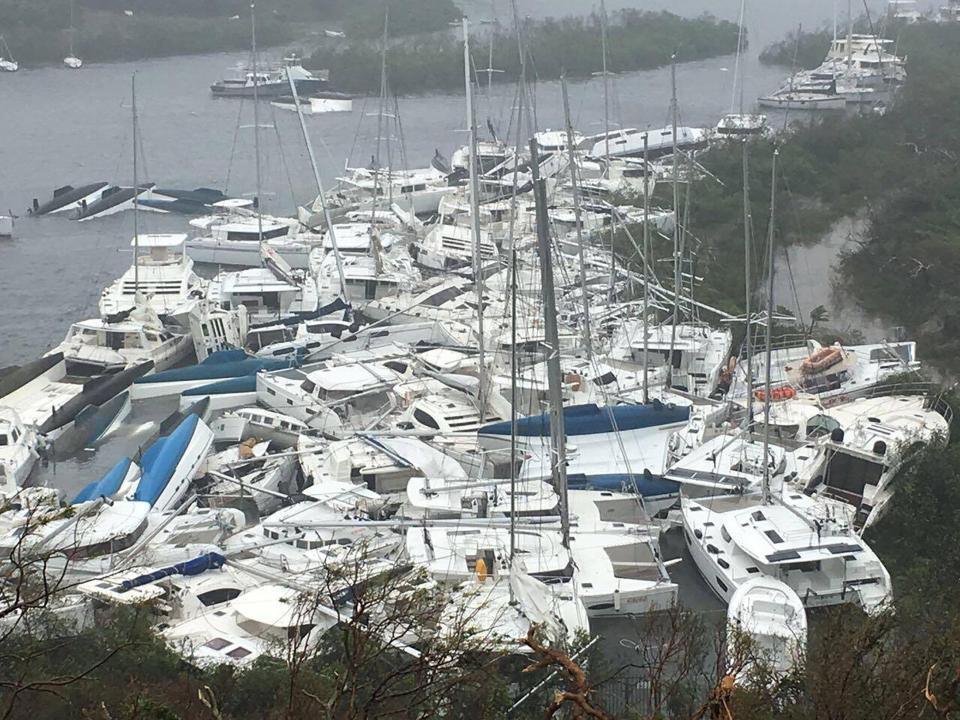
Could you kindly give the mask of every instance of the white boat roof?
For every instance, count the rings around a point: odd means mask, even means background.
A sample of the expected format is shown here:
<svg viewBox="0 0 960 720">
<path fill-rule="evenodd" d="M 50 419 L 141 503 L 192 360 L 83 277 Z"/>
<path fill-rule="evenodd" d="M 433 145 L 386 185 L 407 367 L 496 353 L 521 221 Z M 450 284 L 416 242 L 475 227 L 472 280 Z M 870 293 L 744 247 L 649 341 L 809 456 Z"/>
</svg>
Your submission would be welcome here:
<svg viewBox="0 0 960 720">
<path fill-rule="evenodd" d="M 291 285 L 280 280 L 267 268 L 251 268 L 241 271 L 224 273 L 220 276 L 222 287 L 222 292 L 227 293 L 262 292 L 294 292 L 299 290 L 298 286 Z"/>
<path fill-rule="evenodd" d="M 817 501 L 798 494 L 792 494 L 790 501 L 794 508 L 789 508 L 780 503 L 747 506 L 721 515 L 723 524 L 735 544 L 747 554 L 762 564 L 774 565 L 797 562 L 807 562 L 856 555 L 870 550 L 851 529 L 848 533 L 833 534 L 828 531 L 818 532 L 813 523 L 803 520 L 804 505 L 808 507 Z"/>
<path fill-rule="evenodd" d="M 169 233 L 165 234 L 140 234 L 131 240 L 130 247 L 138 246 L 141 248 L 175 248 L 183 245 L 186 241 L 188 236 L 184 233 Z"/>
<path fill-rule="evenodd" d="M 380 386 L 392 382 L 397 382 L 400 378 L 398 373 L 384 366 L 376 364 L 357 364 L 335 367 L 314 371 L 307 374 L 308 379 L 320 387 L 330 390 L 341 392 L 358 392 Z"/>
</svg>

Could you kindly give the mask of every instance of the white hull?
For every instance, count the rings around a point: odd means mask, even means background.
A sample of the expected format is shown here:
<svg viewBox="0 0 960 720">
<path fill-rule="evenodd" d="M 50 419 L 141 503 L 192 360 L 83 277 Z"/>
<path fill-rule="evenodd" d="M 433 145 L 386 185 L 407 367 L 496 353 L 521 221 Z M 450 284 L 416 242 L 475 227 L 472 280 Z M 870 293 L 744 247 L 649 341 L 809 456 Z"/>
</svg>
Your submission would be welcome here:
<svg viewBox="0 0 960 720">
<path fill-rule="evenodd" d="M 85 217 L 79 218 L 77 222 L 85 222 L 89 220 L 100 218 L 124 212 L 133 208 L 133 196 L 126 201 L 107 208 L 93 215 Z M 152 189 L 147 189 L 138 194 L 138 199 L 149 199 L 153 197 Z M 145 210 L 151 209 L 146 207 L 140 207 Z"/>
<path fill-rule="evenodd" d="M 9 216 L 0 216 L 0 238 L 7 238 L 12 237 L 13 231 L 13 218 Z"/>
<path fill-rule="evenodd" d="M 310 106 L 311 112 L 315 114 L 335 112 L 351 112 L 353 108 L 352 99 L 314 98 L 310 98 Z"/>
<path fill-rule="evenodd" d="M 63 59 L 64 66 L 69 69 L 79 69 L 82 67 L 83 63 L 81 59 L 73 56 L 69 56 Z"/>
<path fill-rule="evenodd" d="M 172 382 L 142 383 L 134 383 L 129 389 L 131 401 L 138 401 L 166 397 L 178 396 L 184 391 L 216 382 L 227 378 L 216 379 L 207 378 Z"/>
<path fill-rule="evenodd" d="M 760 97 L 758 101 L 758 106 L 788 110 L 841 110 L 845 108 L 847 100 L 843 95 L 835 96 L 811 97 L 796 98 L 775 96 Z"/>
<path fill-rule="evenodd" d="M 0 71 L 5 72 L 15 72 L 19 70 L 19 65 L 16 61 L 0 59 Z"/>
<path fill-rule="evenodd" d="M 261 267 L 260 243 L 254 241 L 228 241 L 224 242 L 208 239 L 194 239 L 186 242 L 186 252 L 195 262 L 214 265 L 236 267 Z M 271 246 L 293 269 L 308 269 L 311 247 L 305 244 L 299 244 L 295 247 Z"/>
<path fill-rule="evenodd" d="M 52 215 L 77 210 L 85 204 L 89 205 L 97 201 L 102 197 L 103 191 L 109 187 L 107 184 L 102 187 L 92 192 L 88 195 L 78 200 L 51 211 L 45 214 Z"/>
<path fill-rule="evenodd" d="M 209 399 L 208 411 L 218 411 L 231 410 L 255 404 L 257 400 L 257 392 L 220 393 L 205 395 L 199 395 L 181 396 L 180 401 L 180 409 L 185 410 L 201 399 L 205 398 Z M 218 434 L 217 441 L 221 440 Z"/>
</svg>

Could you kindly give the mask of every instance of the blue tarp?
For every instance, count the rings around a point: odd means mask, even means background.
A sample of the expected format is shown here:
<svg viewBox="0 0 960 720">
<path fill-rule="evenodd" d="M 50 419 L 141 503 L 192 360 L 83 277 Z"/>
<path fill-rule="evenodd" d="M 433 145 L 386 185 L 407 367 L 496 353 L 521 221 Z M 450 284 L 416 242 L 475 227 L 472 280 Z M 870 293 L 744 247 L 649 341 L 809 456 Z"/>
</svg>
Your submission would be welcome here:
<svg viewBox="0 0 960 720">
<path fill-rule="evenodd" d="M 217 569 L 223 566 L 227 560 L 222 554 L 210 552 L 194 559 L 158 570 L 153 572 L 137 576 L 121 583 L 121 591 L 125 592 L 135 588 L 175 574 L 190 576 L 198 575 L 210 569 Z"/>
<path fill-rule="evenodd" d="M 169 370 L 139 378 L 136 383 L 156 383 L 189 381 L 209 379 L 214 380 L 254 375 L 261 370 L 272 371 L 285 369 L 296 366 L 294 362 L 290 359 L 254 358 L 244 355 L 245 359 L 237 361 L 224 360 L 209 364 L 203 364 Z M 243 352 L 241 351 L 224 351 L 228 352 Z"/>
<path fill-rule="evenodd" d="M 181 393 L 182 396 L 200 396 L 248 392 L 252 392 L 256 391 L 256 375 L 249 375 L 233 378 L 231 378 L 189 389 Z"/>
<path fill-rule="evenodd" d="M 108 473 L 99 480 L 86 485 L 72 500 L 71 505 L 94 500 L 101 497 L 110 497 L 117 493 L 132 463 L 129 458 L 122 458 Z"/>
<path fill-rule="evenodd" d="M 632 430 L 686 422 L 689 416 L 689 407 L 668 405 L 655 401 L 648 404 L 606 406 L 602 407 L 593 404 L 577 405 L 563 408 L 566 436 L 589 435 Z M 550 437 L 550 414 L 546 413 L 517 419 L 516 434 L 521 437 Z M 479 434 L 508 436 L 512 433 L 510 421 L 489 424 L 479 429 Z"/>
<path fill-rule="evenodd" d="M 636 492 L 645 497 L 657 497 L 675 495 L 679 493 L 679 484 L 648 473 L 636 474 L 627 474 L 599 474 L 595 475 L 573 474 L 568 475 L 568 488 L 576 490 L 584 490 L 626 492 Z"/>
<path fill-rule="evenodd" d="M 170 435 L 159 438 L 142 454 L 141 465 L 142 475 L 133 500 L 148 502 L 152 507 L 164 491 L 193 436 L 200 419 L 195 415 L 188 415 Z"/>
</svg>

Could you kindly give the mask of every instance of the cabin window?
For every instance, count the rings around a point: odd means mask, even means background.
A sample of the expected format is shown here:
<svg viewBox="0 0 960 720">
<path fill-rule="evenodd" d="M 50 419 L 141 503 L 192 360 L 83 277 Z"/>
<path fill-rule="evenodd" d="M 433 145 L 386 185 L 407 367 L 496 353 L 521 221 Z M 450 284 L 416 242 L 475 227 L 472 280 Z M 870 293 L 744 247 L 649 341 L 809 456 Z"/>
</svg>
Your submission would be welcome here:
<svg viewBox="0 0 960 720">
<path fill-rule="evenodd" d="M 731 537 L 729 533 L 726 529 L 725 526 L 721 526 L 721 536 L 726 543 L 731 542 Z"/>
<path fill-rule="evenodd" d="M 385 367 L 386 367 L 400 374 L 405 374 L 408 368 L 407 364 L 399 361 L 388 361 L 384 363 Z"/>
<path fill-rule="evenodd" d="M 719 550 L 715 545 L 711 544 L 707 544 L 706 548 L 708 552 L 708 553 L 715 554 L 719 554 Z"/>
<path fill-rule="evenodd" d="M 8 444 L 8 437 L 5 435 L 0 435 L 0 446 L 7 446 Z"/>
<path fill-rule="evenodd" d="M 237 588 L 221 588 L 198 594 L 197 598 L 204 606 L 208 606 L 216 605 L 234 599 L 240 594 L 241 590 Z"/>
<path fill-rule="evenodd" d="M 759 569 L 755 567 L 751 566 L 746 568 L 746 572 L 750 574 L 755 574 L 759 573 Z"/>
<path fill-rule="evenodd" d="M 308 379 L 303 381 L 301 385 L 301 389 L 308 393 L 313 394 L 317 387 L 315 383 Z"/>
<path fill-rule="evenodd" d="M 779 544 L 783 542 L 782 537 L 774 530 L 767 530 L 763 533 L 775 544 Z"/>
<path fill-rule="evenodd" d="M 150 332 L 146 332 L 145 335 L 147 340 L 151 342 L 158 342 L 159 338 L 157 334 Z"/>
<path fill-rule="evenodd" d="M 616 382 L 617 379 L 615 374 L 612 372 L 608 372 L 594 379 L 594 383 L 599 386 L 605 386 Z"/>
<path fill-rule="evenodd" d="M 717 562 L 719 566 L 725 569 L 729 569 L 730 566 L 728 562 L 722 558 L 717 558 Z"/>
<path fill-rule="evenodd" d="M 724 593 L 728 592 L 728 588 L 721 578 L 717 577 L 715 577 L 715 578 L 717 584 L 721 589 Z"/>
<path fill-rule="evenodd" d="M 765 517 L 762 511 L 757 510 L 751 514 L 751 518 L 756 522 L 761 522 L 767 519 Z"/>
<path fill-rule="evenodd" d="M 415 409 L 413 415 L 414 419 L 420 423 L 430 428 L 439 430 L 440 427 L 436 420 L 429 414 L 420 409 Z"/>
</svg>

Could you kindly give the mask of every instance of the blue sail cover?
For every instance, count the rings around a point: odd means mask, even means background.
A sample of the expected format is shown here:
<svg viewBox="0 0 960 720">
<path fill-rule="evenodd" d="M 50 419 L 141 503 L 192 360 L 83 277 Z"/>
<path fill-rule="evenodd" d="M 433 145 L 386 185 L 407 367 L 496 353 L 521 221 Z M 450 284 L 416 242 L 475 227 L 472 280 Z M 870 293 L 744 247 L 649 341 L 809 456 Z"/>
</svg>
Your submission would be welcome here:
<svg viewBox="0 0 960 720">
<path fill-rule="evenodd" d="M 71 504 L 77 504 L 97 499 L 101 497 L 110 497 L 117 493 L 132 463 L 129 458 L 122 458 L 110 471 L 100 479 L 85 486 L 72 500 Z"/>
<path fill-rule="evenodd" d="M 190 381 L 207 379 L 212 380 L 251 376 L 262 370 L 269 371 L 287 369 L 296 365 L 291 359 L 259 358 L 246 356 L 241 360 L 225 360 L 212 363 L 204 363 L 187 367 L 169 370 L 139 378 L 136 382 L 141 384 Z M 241 351 L 223 351 L 232 353 Z"/>
<path fill-rule="evenodd" d="M 228 349 L 211 352 L 200 364 L 206 366 L 230 362 L 234 362 L 244 360 L 250 357 L 244 349 Z"/>
<path fill-rule="evenodd" d="M 159 438 L 144 452 L 141 461 L 142 476 L 134 495 L 134 500 L 148 502 L 152 507 L 163 493 L 192 438 L 200 420 L 197 415 L 188 415 L 170 435 Z"/>
<path fill-rule="evenodd" d="M 679 491 L 679 484 L 648 473 L 636 474 L 623 474 L 598 474 L 594 475 L 576 474 L 569 474 L 567 478 L 569 488 L 575 490 L 586 490 L 637 493 L 646 498 L 678 495 Z"/>
<path fill-rule="evenodd" d="M 225 564 L 226 558 L 218 553 L 211 552 L 185 562 L 157 570 L 151 573 L 143 574 L 122 582 L 120 586 L 122 592 L 126 592 L 137 587 L 151 583 L 169 576 L 178 574 L 189 576 L 198 575 L 210 569 L 219 569 Z"/>
<path fill-rule="evenodd" d="M 186 390 L 181 393 L 182 396 L 200 396 L 224 394 L 247 392 L 256 392 L 256 375 L 248 375 L 240 377 L 230 378 Z"/>
<path fill-rule="evenodd" d="M 563 409 L 565 430 L 567 437 L 627 431 L 686 422 L 689 416 L 689 407 L 669 405 L 654 401 L 648 404 L 606 406 L 602 407 L 592 404 L 568 406 Z M 550 437 L 550 414 L 545 414 L 520 418 L 516 424 L 516 435 L 522 437 Z M 480 435 L 511 436 L 511 421 L 488 424 L 478 431 Z"/>
</svg>

